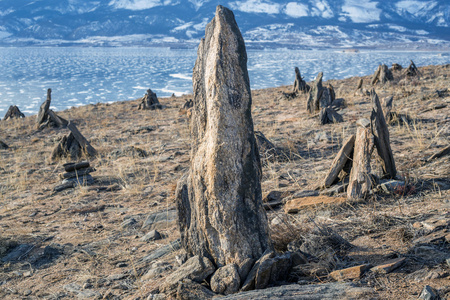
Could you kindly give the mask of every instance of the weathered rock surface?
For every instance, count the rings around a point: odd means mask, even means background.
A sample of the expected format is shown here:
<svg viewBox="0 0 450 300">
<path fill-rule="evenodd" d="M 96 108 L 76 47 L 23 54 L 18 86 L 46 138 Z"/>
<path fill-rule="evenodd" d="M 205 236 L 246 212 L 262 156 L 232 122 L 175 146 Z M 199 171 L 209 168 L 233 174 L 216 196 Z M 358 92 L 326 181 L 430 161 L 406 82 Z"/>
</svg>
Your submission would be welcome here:
<svg viewBox="0 0 450 300">
<path fill-rule="evenodd" d="M 335 184 L 329 188 L 325 189 L 320 192 L 320 195 L 331 196 L 335 196 L 342 193 L 345 193 L 347 189 L 348 185 L 348 177 L 343 181 L 339 182 Z"/>
<path fill-rule="evenodd" d="M 373 290 L 366 287 L 358 287 L 351 283 L 328 283 L 324 284 L 304 285 L 294 284 L 281 286 L 262 290 L 257 290 L 244 292 L 219 298 L 225 300 L 238 300 L 257 299 L 261 300 L 268 299 L 272 300 L 276 299 L 291 300 L 295 300 L 299 299 L 310 300 L 337 299 L 361 299 L 366 298 L 373 294 Z"/>
<path fill-rule="evenodd" d="M 37 124 L 37 128 L 39 128 L 41 124 L 45 122 L 47 120 L 48 116 L 48 111 L 50 107 L 51 101 L 51 94 L 52 90 L 49 88 L 47 91 L 47 97 L 46 101 L 43 102 L 40 107 L 39 113 L 38 113 L 36 122 Z"/>
<path fill-rule="evenodd" d="M 141 102 L 139 105 L 138 109 L 149 110 L 162 109 L 162 105 L 160 104 L 156 94 L 150 89 L 148 89 L 146 94 L 145 95 L 141 100 Z"/>
<path fill-rule="evenodd" d="M 181 249 L 181 243 L 179 239 L 177 239 L 167 245 L 153 251 L 142 259 L 142 262 L 145 262 L 152 261 L 167 255 L 171 253 L 180 249 Z"/>
<path fill-rule="evenodd" d="M 260 178 L 261 174 L 260 159 L 255 139 L 251 111 L 251 94 L 247 66 L 247 57 L 244 41 L 231 11 L 219 5 L 213 20 L 207 25 L 205 37 L 201 42 L 198 49 L 198 55 L 193 74 L 194 105 L 192 112 L 190 128 L 192 137 L 191 162 L 189 173 L 178 184 L 176 195 L 182 245 L 190 256 L 197 255 L 209 258 L 219 267 L 234 263 L 239 265 L 248 258 L 258 259 L 271 245 L 268 235 L 267 218 L 262 203 Z"/>
<path fill-rule="evenodd" d="M 140 240 L 144 242 L 153 241 L 157 240 L 162 239 L 162 238 L 161 234 L 157 231 L 156 230 L 152 230 L 149 232 L 140 239 Z"/>
<path fill-rule="evenodd" d="M 150 279 L 161 277 L 161 274 L 172 269 L 172 267 L 169 263 L 165 262 L 155 262 L 157 263 L 153 263 L 150 268 L 140 279 L 142 281 L 147 281 Z"/>
<path fill-rule="evenodd" d="M 382 161 L 382 165 L 383 171 L 389 178 L 395 178 L 397 173 L 393 156 L 390 144 L 389 132 L 380 102 L 377 95 L 373 89 L 371 93 L 373 107 L 371 115 L 371 128 L 375 145 L 378 153 Z"/>
<path fill-rule="evenodd" d="M 399 267 L 405 262 L 405 258 L 403 257 L 395 259 L 394 259 L 387 261 L 380 265 L 376 266 L 372 268 L 371 269 L 372 272 L 380 273 L 384 274 L 389 273 L 395 269 Z"/>
<path fill-rule="evenodd" d="M 319 110 L 320 108 L 320 99 L 322 98 L 323 90 L 324 90 L 322 82 L 323 74 L 323 72 L 320 72 L 317 76 L 313 86 L 312 86 L 309 97 L 307 103 L 307 111 L 310 113 L 314 113 L 314 112 Z"/>
<path fill-rule="evenodd" d="M 176 295 L 176 300 L 208 300 L 217 295 L 206 287 L 194 281 L 187 279 L 185 279 L 179 283 L 177 288 Z"/>
<path fill-rule="evenodd" d="M 121 227 L 125 229 L 125 228 L 129 228 L 136 227 L 136 226 L 138 222 L 133 218 L 131 217 L 126 219 L 121 223 Z"/>
<path fill-rule="evenodd" d="M 152 229 L 162 227 L 166 225 L 170 225 L 175 219 L 176 221 L 177 213 L 175 209 L 171 209 L 169 210 L 156 212 L 149 215 L 146 219 L 143 224 L 142 229 Z"/>
<path fill-rule="evenodd" d="M 282 280 L 286 277 L 291 267 L 292 263 L 292 259 L 290 251 L 285 253 L 286 254 L 276 256 L 274 252 L 269 252 L 260 258 L 254 265 L 246 279 L 243 284 L 241 290 L 244 291 L 248 291 L 254 289 L 265 289 L 269 284 L 278 282 L 276 281 Z"/>
<path fill-rule="evenodd" d="M 79 131 L 75 125 L 71 122 L 64 120 L 61 125 L 65 124 L 70 131 L 68 135 L 63 137 L 61 141 L 57 145 L 52 152 L 51 159 L 55 160 L 59 158 L 69 157 L 74 160 L 75 160 L 83 156 L 88 156 L 95 157 L 97 154 L 97 152 L 91 145 L 87 140 Z M 52 120 L 62 120 L 54 114 L 50 109 L 49 111 L 50 115 L 54 116 Z"/>
<path fill-rule="evenodd" d="M 369 269 L 369 265 L 358 265 L 360 266 L 356 266 L 344 269 L 332 271 L 329 275 L 330 277 L 337 281 L 359 279 L 365 271 Z"/>
<path fill-rule="evenodd" d="M 393 63 L 391 69 L 391 71 L 400 71 L 404 68 L 399 64 L 397 63 Z"/>
<path fill-rule="evenodd" d="M 295 78 L 293 90 L 293 93 L 297 94 L 300 93 L 308 92 L 310 88 L 303 79 L 301 75 L 300 71 L 298 67 L 295 67 Z"/>
<path fill-rule="evenodd" d="M 335 108 L 329 107 L 326 107 L 322 108 L 319 114 L 319 120 L 322 125 L 328 124 L 339 123 L 344 121 L 342 116 L 333 109 Z"/>
<path fill-rule="evenodd" d="M 377 69 L 374 74 L 372 80 L 372 85 L 374 85 L 378 83 L 385 84 L 386 82 L 391 81 L 394 79 L 392 73 L 389 69 L 385 64 L 381 64 Z"/>
<path fill-rule="evenodd" d="M 24 118 L 25 118 L 25 116 L 16 105 L 11 105 L 5 115 L 3 119 L 3 121 L 5 121 L 9 119 Z"/>
<path fill-rule="evenodd" d="M 82 151 L 81 146 L 77 142 L 75 138 L 71 132 L 69 135 L 63 137 L 62 139 L 54 149 L 51 156 L 52 160 L 56 160 L 58 158 L 69 157 L 74 160 L 78 159 L 81 155 Z"/>
<path fill-rule="evenodd" d="M 431 287 L 428 285 L 426 285 L 419 296 L 419 299 L 428 300 L 439 300 L 440 298 L 436 291 Z"/>
<path fill-rule="evenodd" d="M 410 59 L 410 64 L 406 70 L 405 69 L 405 74 L 408 76 L 419 76 L 420 74 L 420 72 L 413 61 L 411 60 Z"/>
<path fill-rule="evenodd" d="M 189 279 L 196 282 L 200 283 L 201 282 L 210 275 L 213 274 L 216 269 L 210 260 L 206 257 L 194 256 L 187 260 L 182 266 L 167 277 L 165 282 L 161 288 L 163 292 L 175 289 L 178 285 L 179 282 L 185 279 Z"/>
<path fill-rule="evenodd" d="M 355 146 L 353 158 L 353 163 L 350 175 L 349 185 L 347 191 L 347 195 L 349 199 L 358 199 L 365 198 L 372 189 L 371 167 L 370 162 L 373 149 L 373 137 L 370 128 L 361 126 L 358 126 L 355 142 Z"/>
<path fill-rule="evenodd" d="M 384 193 L 389 194 L 399 191 L 405 188 L 405 183 L 404 181 L 396 180 L 382 180 L 380 184 L 381 188 Z"/>
<path fill-rule="evenodd" d="M 297 198 L 312 197 L 317 196 L 319 195 L 319 191 L 315 190 L 301 190 L 303 191 L 299 191 L 294 194 L 293 193 L 293 198 Z"/>
<path fill-rule="evenodd" d="M 235 293 L 239 291 L 240 283 L 240 278 L 238 270 L 238 266 L 235 264 L 229 264 L 225 266 L 218 269 L 214 274 L 211 279 L 211 288 L 215 293 L 224 294 L 226 295 Z"/>
<path fill-rule="evenodd" d="M 6 256 L 2 257 L 2 262 L 11 262 L 19 260 L 29 252 L 33 247 L 33 245 L 27 244 L 20 244 L 11 250 Z"/>
<path fill-rule="evenodd" d="M 355 135 L 352 135 L 344 141 L 343 145 L 333 161 L 329 170 L 325 178 L 322 186 L 327 187 L 331 186 L 337 179 L 339 174 L 349 160 L 351 161 L 353 159 L 353 155 L 355 139 Z"/>
</svg>

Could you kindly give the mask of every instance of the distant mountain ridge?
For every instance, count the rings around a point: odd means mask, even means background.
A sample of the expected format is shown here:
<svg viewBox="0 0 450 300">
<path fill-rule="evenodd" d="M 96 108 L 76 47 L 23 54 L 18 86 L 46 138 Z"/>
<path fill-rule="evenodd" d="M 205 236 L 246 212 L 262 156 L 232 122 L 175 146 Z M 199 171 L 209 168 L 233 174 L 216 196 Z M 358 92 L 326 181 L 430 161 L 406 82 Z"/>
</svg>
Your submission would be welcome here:
<svg viewBox="0 0 450 300">
<path fill-rule="evenodd" d="M 409 0 L 378 1 L 370 0 L 338 0 L 294 1 L 245 0 L 237 1 L 195 0 L 60 0 L 1 0 L 0 5 L 0 45 L 72 45 L 95 46 L 167 46 L 180 47 L 198 44 L 198 40 L 204 35 L 205 26 L 211 19 L 218 4 L 224 5 L 232 9 L 248 46 L 255 47 L 320 48 L 325 47 L 358 48 L 433 49 L 450 49 L 450 3 L 446 0 L 433 0 L 429 1 Z"/>
</svg>

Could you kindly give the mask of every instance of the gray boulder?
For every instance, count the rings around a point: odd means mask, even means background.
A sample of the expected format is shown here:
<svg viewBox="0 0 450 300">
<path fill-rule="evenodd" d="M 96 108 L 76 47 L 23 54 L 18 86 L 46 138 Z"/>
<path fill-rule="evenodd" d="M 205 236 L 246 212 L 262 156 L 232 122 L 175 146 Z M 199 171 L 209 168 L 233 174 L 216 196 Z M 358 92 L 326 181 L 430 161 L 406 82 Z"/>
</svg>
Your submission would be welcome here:
<svg viewBox="0 0 450 300">
<path fill-rule="evenodd" d="M 161 286 L 161 291 L 164 292 L 173 290 L 177 288 L 179 282 L 185 279 L 189 279 L 196 282 L 200 283 L 215 271 L 215 268 L 211 261 L 208 258 L 199 256 L 194 256 L 187 260 L 182 266 L 167 277 L 165 283 Z"/>
<path fill-rule="evenodd" d="M 230 264 L 225 266 L 218 269 L 214 274 L 211 279 L 211 289 L 216 293 L 228 295 L 228 294 L 232 294 L 238 292 L 240 285 L 240 279 L 238 270 L 238 266 L 235 264 Z"/>
</svg>

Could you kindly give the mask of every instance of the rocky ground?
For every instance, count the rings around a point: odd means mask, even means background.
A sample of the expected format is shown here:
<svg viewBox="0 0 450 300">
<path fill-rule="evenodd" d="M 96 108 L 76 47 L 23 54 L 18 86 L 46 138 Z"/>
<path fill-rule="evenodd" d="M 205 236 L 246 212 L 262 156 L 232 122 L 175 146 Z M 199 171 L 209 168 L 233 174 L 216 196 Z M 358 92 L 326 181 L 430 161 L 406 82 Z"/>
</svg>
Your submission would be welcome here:
<svg viewBox="0 0 450 300">
<path fill-rule="evenodd" d="M 340 188 L 317 190 L 344 140 L 356 131 L 356 120 L 369 117 L 372 105 L 369 96 L 355 90 L 360 77 L 324 82 L 333 85 L 337 98 L 343 98 L 346 106 L 337 110 L 344 118 L 343 123 L 319 125 L 318 116 L 306 112 L 307 94 L 288 100 L 282 93 L 291 91 L 292 86 L 253 91 L 253 119 L 256 127 L 277 149 L 261 149 L 263 160 L 263 194 L 266 203 L 272 238 L 278 252 L 302 250 L 306 257 L 297 261 L 287 281 L 290 285 L 268 289 L 262 293 L 238 294 L 228 299 L 277 298 L 288 290 L 294 295 L 313 294 L 319 299 L 330 298 L 387 299 L 417 299 L 425 287 L 443 299 L 450 298 L 450 155 L 428 160 L 432 155 L 450 145 L 450 65 L 420 67 L 421 77 L 407 77 L 400 71 L 394 72 L 394 81 L 374 87 L 380 99 L 393 95 L 393 110 L 407 121 L 394 121 L 389 126 L 392 149 L 400 178 L 394 187 L 381 183 L 368 199 L 350 202 Z M 95 183 L 59 191 L 53 189 L 61 183 L 59 174 L 64 172 L 63 164 L 72 159 L 51 160 L 52 151 L 68 130 L 59 128 L 47 128 L 37 132 L 34 116 L 16 120 L 0 121 L 0 137 L 10 148 L 0 150 L 0 299 L 62 299 L 66 298 L 105 299 L 154 299 L 168 276 L 178 269 L 181 253 L 174 206 L 174 193 L 177 182 L 189 167 L 190 138 L 188 124 L 189 112 L 181 108 L 190 95 L 159 100 L 165 109 L 150 111 L 137 110 L 140 100 L 85 106 L 57 112 L 59 116 L 72 121 L 98 152 L 98 157 L 90 160 Z M 363 89 L 371 89 L 369 76 L 364 78 Z"/>
</svg>

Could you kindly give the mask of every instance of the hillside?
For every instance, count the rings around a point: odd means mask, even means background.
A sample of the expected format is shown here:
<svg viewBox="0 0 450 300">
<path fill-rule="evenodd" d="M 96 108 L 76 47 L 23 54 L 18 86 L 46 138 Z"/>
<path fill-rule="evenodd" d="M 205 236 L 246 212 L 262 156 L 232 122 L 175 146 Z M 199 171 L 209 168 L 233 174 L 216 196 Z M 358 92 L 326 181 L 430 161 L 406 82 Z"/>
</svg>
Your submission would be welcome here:
<svg viewBox="0 0 450 300">
<path fill-rule="evenodd" d="M 35 117 L 0 122 L 0 137 L 10 148 L 0 151 L 0 299 L 63 299 L 75 297 L 89 299 L 157 299 L 158 288 L 169 274 L 178 268 L 179 246 L 174 207 L 174 192 L 177 182 L 189 166 L 190 138 L 188 128 L 189 113 L 180 109 L 191 95 L 159 99 L 166 108 L 154 111 L 137 110 L 138 100 L 85 106 L 57 112 L 59 116 L 74 122 L 82 133 L 99 152 L 99 157 L 92 160 L 94 184 L 55 192 L 54 188 L 61 183 L 59 175 L 68 159 L 51 161 L 51 154 L 57 143 L 68 133 L 67 129 L 49 128 L 35 131 Z M 374 87 L 380 99 L 392 95 L 394 99 L 394 112 L 408 116 L 410 122 L 393 124 L 389 127 L 392 147 L 401 181 L 405 182 L 405 187 L 384 194 L 381 190 L 364 201 L 341 200 L 346 194 L 315 190 L 346 137 L 355 132 L 357 120 L 371 113 L 370 97 L 354 94 L 359 77 L 325 82 L 334 86 L 338 98 L 345 99 L 346 106 L 339 110 L 344 119 L 344 123 L 319 125 L 317 118 L 306 113 L 306 94 L 288 101 L 282 93 L 292 91 L 292 86 L 253 91 L 253 118 L 256 130 L 261 132 L 277 147 L 277 154 L 261 151 L 263 162 L 262 190 L 266 201 L 282 202 L 267 210 L 272 238 L 279 251 L 310 241 L 317 226 L 330 228 L 352 244 L 351 248 L 334 252 L 333 245 L 319 244 L 312 251 L 328 251 L 297 266 L 290 276 L 290 282 L 302 285 L 324 284 L 335 281 L 328 275 L 335 270 L 365 264 L 376 266 L 391 259 L 406 258 L 402 265 L 386 274 L 368 271 L 351 283 L 371 290 L 359 298 L 370 299 L 417 299 L 425 285 L 430 285 L 445 299 L 450 297 L 449 233 L 450 221 L 450 156 L 425 161 L 433 154 L 448 146 L 450 141 L 450 65 L 420 67 L 421 77 L 407 77 L 400 71 L 394 72 L 394 82 Z M 313 194 L 312 205 L 300 207 L 298 213 L 285 213 L 287 203 L 304 195 L 306 190 Z M 163 239 L 153 240 L 147 234 L 154 229 L 161 233 Z M 316 204 L 325 196 L 334 201 L 330 204 Z M 370 77 L 364 77 L 364 89 L 370 89 Z"/>
<path fill-rule="evenodd" d="M 386 49 L 450 49 L 450 37 L 448 29 L 450 25 L 450 6 L 446 0 L 419 1 L 415 0 L 376 1 L 330 0 L 296 2 L 290 1 L 246 0 L 244 1 L 223 1 L 219 3 L 232 9 L 246 41 L 250 47 L 264 48 L 285 47 L 300 49 L 335 47 L 345 48 L 356 47 Z M 19 0 L 2 0 L 0 4 L 0 45 L 7 46 L 40 45 L 122 46 L 126 45 L 186 47 L 195 47 L 203 34 L 203 28 L 212 16 L 219 1 L 211 0 L 167 1 L 119 0 L 39 0 L 35 1 Z"/>
</svg>

